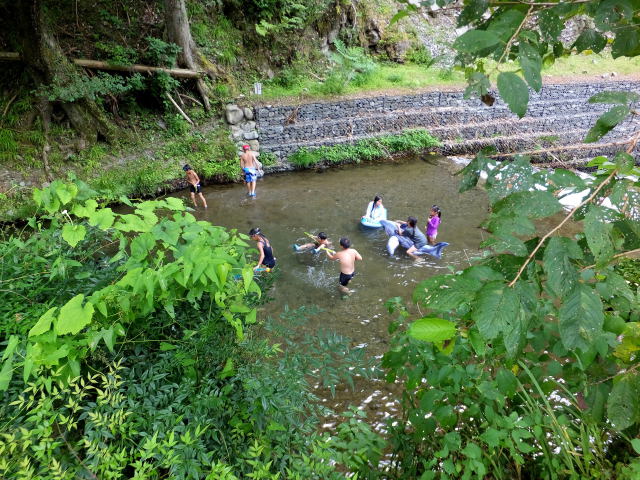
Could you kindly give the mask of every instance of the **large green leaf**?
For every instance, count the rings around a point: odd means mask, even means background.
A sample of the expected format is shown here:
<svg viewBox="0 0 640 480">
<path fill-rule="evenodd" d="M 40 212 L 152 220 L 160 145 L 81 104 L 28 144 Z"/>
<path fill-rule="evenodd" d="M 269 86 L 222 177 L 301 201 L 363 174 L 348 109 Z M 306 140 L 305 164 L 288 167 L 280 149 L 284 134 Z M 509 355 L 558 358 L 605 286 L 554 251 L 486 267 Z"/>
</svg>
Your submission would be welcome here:
<svg viewBox="0 0 640 480">
<path fill-rule="evenodd" d="M 603 306 L 600 298 L 592 287 L 579 283 L 569 295 L 565 297 L 559 311 L 559 332 L 563 344 L 569 351 L 576 348 L 585 351 L 591 346 L 595 339 L 601 335 L 604 321 Z"/>
<path fill-rule="evenodd" d="M 514 35 L 525 18 L 525 14 L 517 9 L 506 9 L 492 18 L 491 18 L 489 26 L 487 30 L 496 35 L 505 43 Z"/>
<path fill-rule="evenodd" d="M 633 57 L 640 54 L 640 37 L 637 26 L 633 25 L 634 26 L 628 26 L 617 30 L 615 39 L 612 45 L 612 55 L 614 59 L 622 56 Z"/>
<path fill-rule="evenodd" d="M 586 239 L 590 249 L 594 256 L 598 265 L 603 265 L 612 257 L 615 251 L 613 241 L 611 234 L 613 226 L 611 220 L 608 209 L 598 206 L 591 205 L 587 213 L 584 218 L 584 231 Z"/>
<path fill-rule="evenodd" d="M 61 309 L 57 320 L 55 324 L 55 330 L 58 335 L 70 334 L 76 334 L 91 322 L 94 311 L 93 305 L 89 303 L 82 305 L 84 298 L 84 294 L 79 294 L 74 297 L 65 304 Z"/>
<path fill-rule="evenodd" d="M 497 84 L 500 95 L 502 98 L 508 105 L 511 111 L 521 117 L 523 117 L 526 113 L 529 97 L 529 92 L 526 84 L 519 76 L 512 72 L 503 72 L 498 75 Z"/>
<path fill-rule="evenodd" d="M 590 143 L 595 142 L 605 135 L 628 116 L 630 112 L 630 108 L 625 105 L 618 105 L 613 107 L 598 118 L 595 125 L 588 132 L 584 140 L 585 143 Z"/>
<path fill-rule="evenodd" d="M 71 247 L 75 247 L 78 243 L 84 239 L 86 235 L 86 228 L 82 225 L 76 225 L 68 223 L 63 226 L 62 231 L 62 237 Z"/>
<path fill-rule="evenodd" d="M 487 339 L 492 339 L 497 337 L 506 331 L 510 323 L 516 320 L 521 307 L 519 297 L 513 289 L 508 287 L 502 282 L 491 282 L 484 286 L 478 293 L 476 304 L 474 310 L 474 319 L 480 333 Z"/>
<path fill-rule="evenodd" d="M 113 224 L 115 217 L 113 211 L 109 208 L 103 208 L 98 210 L 89 216 L 88 221 L 90 226 L 96 226 L 102 230 L 106 230 L 110 228 Z"/>
<path fill-rule="evenodd" d="M 469 53 L 475 53 L 494 46 L 500 43 L 500 38 L 494 33 L 482 30 L 469 30 L 456 39 L 453 45 L 454 48 L 462 52 Z"/>
<path fill-rule="evenodd" d="M 572 46 L 572 47 L 576 48 L 578 54 L 579 53 L 585 50 L 591 50 L 598 54 L 606 46 L 607 42 L 606 38 L 601 34 L 595 30 L 591 29 L 586 29 L 580 34 Z"/>
<path fill-rule="evenodd" d="M 465 6 L 458 17 L 457 22 L 458 27 L 464 26 L 475 21 L 482 16 L 482 15 L 487 9 L 489 4 L 488 0 L 467 0 L 464 2 Z"/>
<path fill-rule="evenodd" d="M 546 10 L 543 10 L 538 13 L 540 31 L 545 38 L 551 41 L 556 40 L 559 36 L 564 28 L 564 23 L 556 13 L 551 8 Z"/>
<path fill-rule="evenodd" d="M 523 72 L 523 76 L 531 88 L 537 92 L 539 92 L 542 86 L 541 70 L 542 66 L 542 60 L 537 49 L 528 43 L 521 42 L 519 49 L 519 59 Z"/>
<path fill-rule="evenodd" d="M 46 313 L 42 315 L 36 323 L 31 329 L 28 334 L 29 337 L 36 336 L 44 333 L 49 331 L 51 326 L 52 321 L 55 319 L 54 313 L 57 309 L 57 307 L 51 307 Z"/>
<path fill-rule="evenodd" d="M 562 206 L 553 194 L 545 190 L 536 190 L 534 191 L 523 191 L 514 193 L 493 204 L 493 210 L 495 214 L 506 215 L 520 215 L 532 218 L 543 218 L 554 214 L 562 210 Z"/>
<path fill-rule="evenodd" d="M 456 333 L 456 327 L 454 323 L 446 319 L 431 317 L 426 317 L 414 321 L 410 326 L 408 332 L 409 335 L 416 339 L 429 342 L 440 342 L 452 338 Z"/>
<path fill-rule="evenodd" d="M 640 393 L 640 384 L 637 373 L 633 372 L 622 376 L 616 380 L 609 396 L 607 404 L 607 416 L 617 430 L 624 430 L 638 422 L 640 415 L 640 407 L 639 403 Z"/>
<path fill-rule="evenodd" d="M 582 251 L 576 241 L 569 238 L 561 237 L 552 237 L 549 241 L 544 251 L 543 260 L 543 268 L 547 276 L 547 286 L 552 293 L 559 297 L 566 295 L 574 289 L 579 277 L 578 268 L 570 261 L 582 258 Z"/>
</svg>

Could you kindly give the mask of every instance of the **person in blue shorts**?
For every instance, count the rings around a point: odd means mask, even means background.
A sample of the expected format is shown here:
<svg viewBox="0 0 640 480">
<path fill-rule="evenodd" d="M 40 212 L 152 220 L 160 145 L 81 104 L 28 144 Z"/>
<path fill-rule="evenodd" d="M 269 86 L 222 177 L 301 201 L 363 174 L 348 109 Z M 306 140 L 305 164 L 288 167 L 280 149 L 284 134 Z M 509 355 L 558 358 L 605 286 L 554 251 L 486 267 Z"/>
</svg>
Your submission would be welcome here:
<svg viewBox="0 0 640 480">
<path fill-rule="evenodd" d="M 240 157 L 240 165 L 244 175 L 244 179 L 247 186 L 248 196 L 255 197 L 256 182 L 258 177 L 258 167 L 255 154 L 250 149 L 250 145 L 243 145 L 243 152 Z"/>
</svg>

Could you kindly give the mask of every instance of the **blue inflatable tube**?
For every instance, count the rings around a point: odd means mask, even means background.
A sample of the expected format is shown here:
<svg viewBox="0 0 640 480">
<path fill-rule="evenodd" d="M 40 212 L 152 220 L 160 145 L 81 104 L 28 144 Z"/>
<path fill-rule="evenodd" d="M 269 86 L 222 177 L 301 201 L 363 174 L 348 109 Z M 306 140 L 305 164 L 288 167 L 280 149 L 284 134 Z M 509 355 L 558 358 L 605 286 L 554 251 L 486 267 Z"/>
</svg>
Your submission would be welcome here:
<svg viewBox="0 0 640 480">
<path fill-rule="evenodd" d="M 381 228 L 382 224 L 378 220 L 374 220 L 368 217 L 363 217 L 360 222 L 364 227 L 371 228 Z"/>
</svg>

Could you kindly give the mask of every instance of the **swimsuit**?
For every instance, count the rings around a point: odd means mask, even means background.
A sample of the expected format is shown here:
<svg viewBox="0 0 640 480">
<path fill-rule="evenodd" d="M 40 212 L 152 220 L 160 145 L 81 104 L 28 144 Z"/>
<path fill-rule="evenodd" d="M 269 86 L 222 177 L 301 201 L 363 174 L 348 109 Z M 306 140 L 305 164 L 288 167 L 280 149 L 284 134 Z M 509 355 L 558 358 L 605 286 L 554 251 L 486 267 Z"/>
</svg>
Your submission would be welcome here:
<svg viewBox="0 0 640 480">
<path fill-rule="evenodd" d="M 351 279 L 355 276 L 355 271 L 351 274 L 346 274 L 341 272 L 340 274 L 339 281 L 340 285 L 341 285 L 346 287 Z"/>
<path fill-rule="evenodd" d="M 190 192 L 193 193 L 201 193 L 201 184 L 199 183 L 195 186 L 192 184 L 189 185 Z"/>
<path fill-rule="evenodd" d="M 257 172 L 255 168 L 244 167 L 245 177 L 245 182 L 249 183 L 254 182 L 257 180 Z"/>
<path fill-rule="evenodd" d="M 271 245 L 267 245 L 266 242 L 263 242 L 263 246 L 264 258 L 262 262 L 262 264 L 269 268 L 274 268 L 276 263 L 276 259 L 274 258 L 272 249 Z"/>
<path fill-rule="evenodd" d="M 435 216 L 428 220 L 426 231 L 427 236 L 432 238 L 435 239 L 437 235 L 438 226 L 439 226 L 441 220 L 439 216 Z"/>
</svg>

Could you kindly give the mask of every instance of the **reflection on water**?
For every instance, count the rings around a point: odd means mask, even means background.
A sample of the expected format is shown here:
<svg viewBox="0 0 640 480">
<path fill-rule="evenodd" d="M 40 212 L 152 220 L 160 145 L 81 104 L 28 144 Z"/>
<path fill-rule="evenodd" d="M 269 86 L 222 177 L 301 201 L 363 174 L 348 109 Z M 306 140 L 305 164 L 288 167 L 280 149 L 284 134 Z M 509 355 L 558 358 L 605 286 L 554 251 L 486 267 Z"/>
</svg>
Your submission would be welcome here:
<svg viewBox="0 0 640 480">
<path fill-rule="evenodd" d="M 385 353 L 388 339 L 387 327 L 390 318 L 383 306 L 385 301 L 397 295 L 410 300 L 415 284 L 429 276 L 469 266 L 469 258 L 477 255 L 483 233 L 478 226 L 486 216 L 488 203 L 482 189 L 458 194 L 459 178 L 451 175 L 457 167 L 448 159 L 432 157 L 427 161 L 416 158 L 394 162 L 271 175 L 259 181 L 256 199 L 248 199 L 243 185 L 228 185 L 207 187 L 203 190 L 210 208 L 195 212 L 196 217 L 246 233 L 250 228 L 259 226 L 272 243 L 280 274 L 270 294 L 275 300 L 264 307 L 263 315 L 278 315 L 284 305 L 294 308 L 304 305 L 317 305 L 324 311 L 312 318 L 307 328 L 331 329 L 351 338 L 354 345 L 366 344 L 372 356 Z M 391 219 L 405 219 L 409 215 L 416 216 L 423 231 L 431 204 L 438 204 L 442 210 L 442 220 L 437 240 L 450 243 L 440 260 L 427 256 L 421 263 L 414 263 L 400 247 L 394 256 L 389 256 L 385 249 L 387 239 L 383 231 L 362 228 L 359 221 L 366 207 L 376 194 L 381 195 Z M 348 286 L 356 291 L 345 299 L 337 290 L 339 267 L 336 262 L 329 261 L 324 253 L 293 253 L 292 244 L 308 242 L 305 232 L 315 233 L 325 231 L 336 247 L 341 236 L 348 236 L 364 260 L 356 264 L 357 275 Z M 359 382 L 362 393 L 354 394 L 359 402 L 371 395 L 372 385 Z M 374 403 L 387 395 L 376 394 Z M 181 194 L 188 200 L 188 191 Z"/>
</svg>

